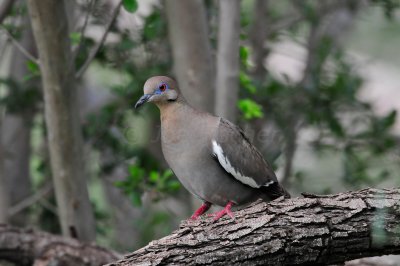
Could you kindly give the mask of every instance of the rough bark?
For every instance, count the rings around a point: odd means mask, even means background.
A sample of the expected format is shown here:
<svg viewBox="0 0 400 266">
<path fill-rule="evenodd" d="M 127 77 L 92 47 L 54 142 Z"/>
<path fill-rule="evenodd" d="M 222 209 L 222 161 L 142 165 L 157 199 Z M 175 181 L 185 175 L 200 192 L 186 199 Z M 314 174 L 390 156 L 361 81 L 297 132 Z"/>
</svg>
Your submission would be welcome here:
<svg viewBox="0 0 400 266">
<path fill-rule="evenodd" d="M 239 88 L 239 52 L 240 18 L 240 0 L 219 0 L 219 20 L 218 41 L 217 64 L 216 93 L 215 111 L 217 115 L 225 118 L 231 121 L 236 122 L 237 110 L 236 103 L 238 98 Z"/>
<path fill-rule="evenodd" d="M 188 101 L 195 107 L 204 110 L 212 112 L 214 107 L 215 66 L 214 65 L 208 33 L 205 8 L 202 0 L 194 0 L 190 1 L 184 0 L 166 0 L 165 3 L 168 25 L 169 36 L 174 62 L 174 71 L 183 94 Z"/>
<path fill-rule="evenodd" d="M 82 139 L 79 121 L 79 114 L 78 101 L 74 77 L 74 68 L 71 55 L 68 31 L 68 26 L 64 3 L 57 0 L 28 0 L 28 6 L 34 35 L 40 59 L 40 67 L 44 91 L 45 113 L 52 173 L 61 226 L 63 234 L 67 236 L 75 236 L 83 240 L 94 240 L 95 230 L 93 212 L 89 201 L 83 159 Z"/>
<path fill-rule="evenodd" d="M 156 241 L 116 262 L 108 265 L 222 265 L 326 265 L 340 263 L 353 259 L 371 256 L 390 254 L 400 254 L 400 189 L 365 189 L 355 192 L 340 193 L 336 195 L 320 196 L 309 194 L 302 198 L 284 200 L 280 199 L 269 203 L 260 202 L 235 213 L 235 220 L 225 218 L 213 224 L 211 218 L 195 221 L 187 221 L 182 224 L 181 228 L 166 237 Z"/>
<path fill-rule="evenodd" d="M 6 155 L 4 159 L 4 174 L 7 181 L 6 187 L 10 206 L 16 205 L 31 194 L 31 185 L 29 169 L 29 165 L 31 141 L 31 128 L 32 120 L 34 115 L 33 108 L 34 103 L 32 101 L 31 106 L 24 106 L 14 107 L 17 109 L 12 112 L 8 111 L 5 116 L 3 129 L 1 132 L 4 151 Z M 34 87 L 38 90 L 38 79 L 25 80 L 29 72 L 27 65 L 27 58 L 18 48 L 14 46 L 10 68 L 9 75 L 18 86 L 21 93 L 25 90 L 30 89 Z M 20 42 L 21 46 L 25 48 L 29 53 L 35 56 L 36 52 L 32 31 L 30 24 L 29 17 L 23 17 L 23 30 Z M 22 226 L 27 223 L 26 213 L 22 212 L 10 217 L 10 223 L 15 225 Z"/>
<path fill-rule="evenodd" d="M 73 239 L 49 234 L 41 232 L 36 232 L 30 229 L 20 229 L 4 225 L 0 225 L 0 261 L 9 261 L 21 266 L 28 265 L 38 266 L 57 265 L 84 265 L 88 266 L 103 265 L 119 258 L 118 254 L 96 245 L 83 243 Z"/>
</svg>

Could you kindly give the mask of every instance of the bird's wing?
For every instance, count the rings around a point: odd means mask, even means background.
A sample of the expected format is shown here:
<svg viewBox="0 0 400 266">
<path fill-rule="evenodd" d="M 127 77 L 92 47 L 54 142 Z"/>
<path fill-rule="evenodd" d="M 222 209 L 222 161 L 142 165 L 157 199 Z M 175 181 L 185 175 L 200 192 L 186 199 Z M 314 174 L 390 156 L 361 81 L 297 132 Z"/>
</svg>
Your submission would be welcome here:
<svg viewBox="0 0 400 266">
<path fill-rule="evenodd" d="M 235 179 L 251 187 L 259 189 L 265 189 L 266 193 L 277 196 L 281 196 L 288 193 L 280 186 L 272 168 L 264 159 L 258 150 L 252 145 L 247 137 L 239 127 L 226 120 L 221 118 L 218 128 L 214 137 L 212 140 L 212 149 L 213 155 L 224 169 L 227 172 Z"/>
</svg>

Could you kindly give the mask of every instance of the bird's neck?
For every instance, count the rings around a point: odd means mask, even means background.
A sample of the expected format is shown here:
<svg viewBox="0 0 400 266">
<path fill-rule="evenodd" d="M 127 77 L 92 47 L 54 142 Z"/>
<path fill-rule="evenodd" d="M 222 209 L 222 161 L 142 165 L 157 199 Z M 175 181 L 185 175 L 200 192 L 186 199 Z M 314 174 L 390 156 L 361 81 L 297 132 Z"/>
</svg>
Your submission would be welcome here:
<svg viewBox="0 0 400 266">
<path fill-rule="evenodd" d="M 160 110 L 161 130 L 161 135 L 163 147 L 163 151 L 168 150 L 168 147 L 174 147 L 184 139 L 184 135 L 186 131 L 184 129 L 188 122 L 188 118 L 185 114 L 191 111 L 191 107 L 187 105 L 183 102 L 172 102 L 160 104 L 157 104 Z"/>
<path fill-rule="evenodd" d="M 186 128 L 192 128 L 194 123 L 198 120 L 199 111 L 193 108 L 182 99 L 178 99 L 180 100 L 172 102 L 162 104 L 158 106 L 160 110 L 161 128 L 163 138 L 164 137 L 170 141 L 175 140 L 171 142 L 177 142 L 180 138 L 184 138 L 184 135 L 191 130 L 183 130 Z"/>
<path fill-rule="evenodd" d="M 156 104 L 160 111 L 161 118 L 162 116 L 176 114 L 182 110 L 180 109 L 190 108 L 187 103 L 185 99 L 181 96 L 183 95 L 179 95 L 177 99 L 173 101 L 167 101 L 157 102 Z"/>
</svg>

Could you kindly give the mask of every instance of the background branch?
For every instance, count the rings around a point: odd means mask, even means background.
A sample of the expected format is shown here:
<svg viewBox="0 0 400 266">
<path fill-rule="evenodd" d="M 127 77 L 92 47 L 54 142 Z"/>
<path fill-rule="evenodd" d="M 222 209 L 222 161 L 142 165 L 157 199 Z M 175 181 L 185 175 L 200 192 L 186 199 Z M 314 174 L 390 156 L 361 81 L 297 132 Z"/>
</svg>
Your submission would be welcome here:
<svg viewBox="0 0 400 266">
<path fill-rule="evenodd" d="M 77 71 L 76 76 L 77 79 L 81 77 L 88 67 L 93 60 L 105 41 L 110 30 L 116 18 L 119 13 L 122 3 L 122 0 L 121 0 L 115 8 L 110 20 L 106 26 L 105 30 L 101 39 L 90 53 L 87 59 L 79 70 Z"/>
<path fill-rule="evenodd" d="M 89 18 L 94 8 L 96 2 L 95 0 L 91 0 L 88 4 L 88 9 L 87 9 L 85 17 L 84 22 L 80 30 L 80 35 L 79 42 L 76 48 L 73 52 L 73 57 L 76 58 L 82 47 L 84 36 L 86 29 L 88 25 Z"/>
<path fill-rule="evenodd" d="M 41 201 L 43 197 L 47 196 L 53 189 L 53 185 L 50 183 L 39 189 L 36 193 L 23 200 L 17 204 L 9 208 L 8 213 L 10 217 L 15 215 L 20 212 L 26 208 L 27 208 L 39 201 Z"/>
<path fill-rule="evenodd" d="M 82 265 L 93 266 L 101 265 L 120 258 L 120 255 L 99 246 L 80 242 L 74 239 L 53 235 L 46 233 L 34 231 L 30 229 L 20 229 L 4 225 L 0 225 L 0 261 L 4 260 L 16 263 L 18 265 Z"/>
<path fill-rule="evenodd" d="M 39 60 L 36 58 L 19 43 L 6 28 L 0 25 L 0 30 L 1 30 L 6 34 L 9 39 L 18 50 L 25 56 L 30 60 L 38 65 L 39 65 Z"/>
</svg>

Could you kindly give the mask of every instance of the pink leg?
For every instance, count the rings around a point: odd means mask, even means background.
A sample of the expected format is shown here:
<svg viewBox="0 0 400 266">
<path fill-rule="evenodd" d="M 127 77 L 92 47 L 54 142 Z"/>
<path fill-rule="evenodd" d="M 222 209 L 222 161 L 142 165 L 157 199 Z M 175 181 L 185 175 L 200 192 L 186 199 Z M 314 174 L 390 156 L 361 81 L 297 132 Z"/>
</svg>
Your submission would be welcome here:
<svg viewBox="0 0 400 266">
<path fill-rule="evenodd" d="M 228 203 L 225 207 L 225 208 L 220 211 L 217 212 L 209 215 L 214 217 L 214 221 L 216 221 L 218 220 L 225 215 L 227 215 L 234 219 L 234 215 L 231 210 L 231 208 L 233 204 L 232 202 L 228 202 Z"/>
<path fill-rule="evenodd" d="M 211 203 L 207 202 L 204 202 L 195 212 L 191 217 L 190 219 L 192 220 L 196 220 L 197 218 L 203 214 L 211 207 Z"/>
</svg>

